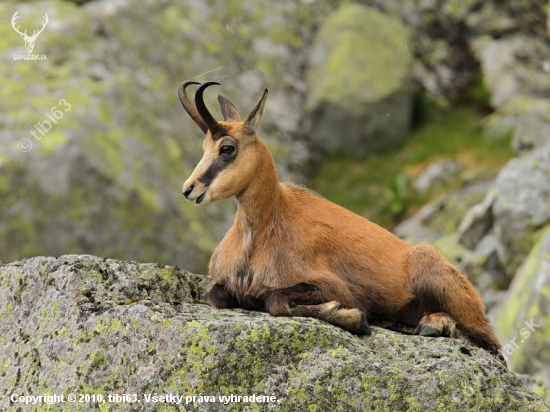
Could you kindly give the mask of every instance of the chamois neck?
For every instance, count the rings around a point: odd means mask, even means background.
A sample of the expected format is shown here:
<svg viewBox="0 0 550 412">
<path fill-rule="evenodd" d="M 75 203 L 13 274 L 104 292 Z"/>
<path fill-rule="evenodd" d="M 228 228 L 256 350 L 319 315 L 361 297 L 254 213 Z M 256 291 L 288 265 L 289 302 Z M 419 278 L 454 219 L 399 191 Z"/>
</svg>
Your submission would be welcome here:
<svg viewBox="0 0 550 412">
<path fill-rule="evenodd" d="M 238 205 L 237 218 L 241 220 L 245 228 L 259 230 L 263 227 L 270 225 L 276 217 L 280 203 L 280 185 L 273 159 L 266 145 L 257 136 L 256 143 L 259 157 L 255 175 L 250 183 L 240 195 L 236 196 Z"/>
</svg>

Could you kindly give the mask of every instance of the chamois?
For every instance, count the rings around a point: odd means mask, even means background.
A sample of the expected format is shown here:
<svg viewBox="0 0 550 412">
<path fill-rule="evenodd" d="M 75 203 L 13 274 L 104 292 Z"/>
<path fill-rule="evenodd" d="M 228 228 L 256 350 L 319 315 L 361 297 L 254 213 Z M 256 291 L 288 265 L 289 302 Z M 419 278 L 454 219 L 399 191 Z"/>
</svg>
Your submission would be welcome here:
<svg viewBox="0 0 550 412">
<path fill-rule="evenodd" d="M 233 225 L 215 249 L 209 264 L 212 285 L 207 298 L 215 308 L 238 308 L 266 312 L 274 316 L 301 316 L 317 318 L 359 335 L 370 335 L 369 324 L 396 325 L 395 329 L 426 336 L 444 336 L 459 337 L 497 356 L 501 345 L 492 330 L 481 297 L 469 281 L 432 247 L 427 245 L 410 245 L 388 231 L 307 189 L 290 183 L 280 183 L 272 157 L 267 147 L 257 134 L 268 93 L 267 89 L 243 123 L 234 104 L 223 96 L 218 96 L 224 121 L 217 122 L 208 110 L 203 100 L 204 89 L 218 82 L 200 83 L 188 80 L 179 85 L 178 95 L 185 110 L 205 134 L 202 159 L 183 186 L 182 192 L 188 200 L 204 207 L 217 200 L 236 197 L 238 208 Z M 195 94 L 195 107 L 189 100 L 185 89 L 192 84 L 199 85 Z"/>
</svg>

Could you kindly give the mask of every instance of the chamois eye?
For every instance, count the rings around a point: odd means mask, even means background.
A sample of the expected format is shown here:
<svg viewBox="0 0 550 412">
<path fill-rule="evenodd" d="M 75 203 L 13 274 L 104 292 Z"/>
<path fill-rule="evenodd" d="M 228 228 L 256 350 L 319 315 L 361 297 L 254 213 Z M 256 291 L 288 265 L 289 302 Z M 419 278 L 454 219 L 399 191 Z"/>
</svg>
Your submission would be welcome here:
<svg viewBox="0 0 550 412">
<path fill-rule="evenodd" d="M 226 159 L 230 157 L 234 154 L 235 150 L 235 147 L 231 145 L 224 145 L 220 147 L 220 149 L 219 153 L 221 157 Z"/>
</svg>

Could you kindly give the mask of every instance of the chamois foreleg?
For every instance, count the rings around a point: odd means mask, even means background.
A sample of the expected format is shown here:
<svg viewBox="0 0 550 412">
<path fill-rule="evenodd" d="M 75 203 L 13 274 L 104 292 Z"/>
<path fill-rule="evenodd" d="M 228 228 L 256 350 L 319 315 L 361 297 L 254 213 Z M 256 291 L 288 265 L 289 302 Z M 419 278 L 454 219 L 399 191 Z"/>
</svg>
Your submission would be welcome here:
<svg viewBox="0 0 550 412">
<path fill-rule="evenodd" d="M 208 300 L 213 307 L 220 309 L 242 308 L 248 310 L 266 312 L 265 304 L 265 300 L 251 295 L 245 295 L 240 298 L 240 300 L 229 291 L 228 291 L 223 284 L 217 283 L 213 285 L 208 294 Z"/>
<path fill-rule="evenodd" d="M 327 322 L 350 332 L 362 335 L 370 335 L 370 330 L 365 313 L 353 307 L 353 300 L 345 285 L 331 278 L 331 281 L 317 280 L 300 283 L 291 287 L 273 290 L 266 297 L 266 311 L 273 316 L 292 316 L 313 317 Z"/>
<path fill-rule="evenodd" d="M 216 282 L 212 287 L 208 293 L 207 297 L 209 302 L 213 307 L 221 309 L 225 309 L 238 308 L 239 304 L 235 296 L 230 293 L 222 284 Z"/>
</svg>

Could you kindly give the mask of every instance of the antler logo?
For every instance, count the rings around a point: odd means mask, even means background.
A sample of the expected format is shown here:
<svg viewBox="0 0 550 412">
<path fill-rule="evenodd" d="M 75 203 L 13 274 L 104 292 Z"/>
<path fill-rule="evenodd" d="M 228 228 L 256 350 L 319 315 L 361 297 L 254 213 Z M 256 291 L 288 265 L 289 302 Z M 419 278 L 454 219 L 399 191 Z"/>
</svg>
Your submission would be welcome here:
<svg viewBox="0 0 550 412">
<path fill-rule="evenodd" d="M 18 11 L 16 11 L 12 18 L 11 24 L 14 30 L 19 33 L 25 42 L 25 46 L 28 54 L 32 53 L 34 48 L 36 39 L 46 26 L 49 20 L 48 16 L 45 12 L 43 18 L 44 20 L 42 28 L 38 31 L 34 30 L 31 36 L 27 35 L 27 29 L 23 32 L 19 31 L 19 26 L 16 27 L 16 21 L 18 17 Z"/>
</svg>

